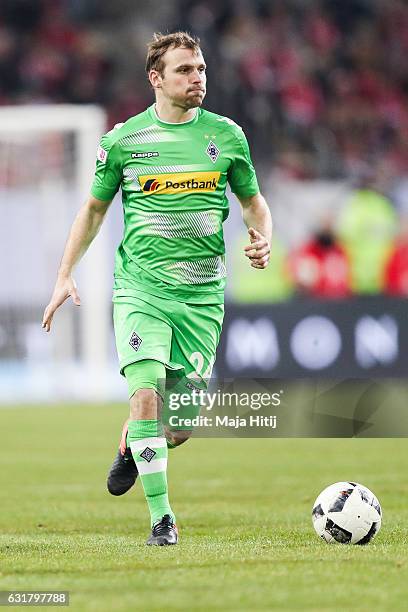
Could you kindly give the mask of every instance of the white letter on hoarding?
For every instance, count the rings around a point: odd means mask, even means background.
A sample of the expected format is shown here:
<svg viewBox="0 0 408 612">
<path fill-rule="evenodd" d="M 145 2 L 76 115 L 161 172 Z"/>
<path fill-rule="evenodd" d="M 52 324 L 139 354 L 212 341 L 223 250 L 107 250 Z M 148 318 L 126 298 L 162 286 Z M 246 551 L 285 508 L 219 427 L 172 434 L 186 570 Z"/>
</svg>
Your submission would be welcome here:
<svg viewBox="0 0 408 612">
<path fill-rule="evenodd" d="M 362 367 L 367 369 L 378 364 L 382 364 L 386 365 L 395 361 L 398 356 L 398 328 L 397 323 L 394 318 L 388 315 L 384 315 L 380 318 L 376 319 L 374 317 L 366 315 L 357 321 L 355 329 L 355 353 L 358 364 Z"/>
<path fill-rule="evenodd" d="M 291 335 L 290 342 L 291 350 L 294 357 L 298 364 L 310 370 L 317 370 L 325 368 L 331 365 L 337 358 L 340 352 L 342 344 L 341 337 L 337 327 L 330 319 L 322 316 L 308 316 L 297 323 Z"/>
<path fill-rule="evenodd" d="M 252 322 L 242 318 L 233 321 L 229 327 L 227 337 L 226 360 L 230 368 L 236 371 L 242 370 L 251 367 L 257 367 L 265 371 L 269 370 L 276 366 L 279 360 L 279 349 L 277 335 L 275 327 L 271 321 L 266 318 L 261 318 Z"/>
</svg>

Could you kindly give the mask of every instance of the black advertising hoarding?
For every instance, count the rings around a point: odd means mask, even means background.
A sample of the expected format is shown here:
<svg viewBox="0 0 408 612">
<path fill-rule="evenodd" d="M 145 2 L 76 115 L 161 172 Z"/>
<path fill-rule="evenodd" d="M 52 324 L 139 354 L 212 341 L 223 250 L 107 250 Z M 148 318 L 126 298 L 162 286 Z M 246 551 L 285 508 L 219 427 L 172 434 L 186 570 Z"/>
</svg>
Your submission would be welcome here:
<svg viewBox="0 0 408 612">
<path fill-rule="evenodd" d="M 298 300 L 282 304 L 262 305 L 227 305 L 222 337 L 217 354 L 216 369 L 218 376 L 240 376 L 285 378 L 308 377 L 347 378 L 406 377 L 408 370 L 408 300 L 382 297 L 371 297 L 342 301 Z"/>
</svg>

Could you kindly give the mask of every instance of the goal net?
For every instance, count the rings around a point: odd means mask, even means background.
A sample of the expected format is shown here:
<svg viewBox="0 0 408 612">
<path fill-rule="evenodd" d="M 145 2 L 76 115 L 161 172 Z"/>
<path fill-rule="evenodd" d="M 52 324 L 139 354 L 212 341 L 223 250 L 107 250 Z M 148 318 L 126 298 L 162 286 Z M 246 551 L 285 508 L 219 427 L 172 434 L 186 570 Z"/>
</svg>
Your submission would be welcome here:
<svg viewBox="0 0 408 612">
<path fill-rule="evenodd" d="M 112 395 L 112 379 L 118 370 L 111 365 L 115 356 L 111 335 L 111 285 L 113 245 L 108 226 L 104 226 L 75 273 L 82 304 L 79 308 L 68 301 L 57 311 L 50 335 L 41 328 L 42 313 L 51 296 L 58 267 L 71 223 L 89 191 L 94 168 L 97 143 L 105 128 L 106 118 L 103 110 L 94 106 L 42 105 L 36 106 L 0 107 L 0 237 L 2 248 L 0 267 L 0 402 L 74 400 L 97 400 L 110 399 Z"/>
</svg>

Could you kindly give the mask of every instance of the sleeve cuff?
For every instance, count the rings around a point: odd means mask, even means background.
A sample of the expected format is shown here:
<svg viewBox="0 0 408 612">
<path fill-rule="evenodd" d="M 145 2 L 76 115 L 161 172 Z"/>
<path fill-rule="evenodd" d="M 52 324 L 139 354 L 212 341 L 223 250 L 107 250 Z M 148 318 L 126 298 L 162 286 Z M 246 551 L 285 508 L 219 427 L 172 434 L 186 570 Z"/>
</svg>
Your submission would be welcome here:
<svg viewBox="0 0 408 612">
<path fill-rule="evenodd" d="M 251 189 L 242 191 L 238 190 L 233 190 L 234 194 L 239 197 L 246 198 L 254 196 L 260 193 L 259 187 L 257 186 Z"/>
<path fill-rule="evenodd" d="M 116 194 L 117 192 L 118 191 L 113 191 L 100 187 L 93 186 L 91 189 L 90 193 L 96 198 L 102 200 L 100 201 L 105 201 L 112 200 Z"/>
</svg>

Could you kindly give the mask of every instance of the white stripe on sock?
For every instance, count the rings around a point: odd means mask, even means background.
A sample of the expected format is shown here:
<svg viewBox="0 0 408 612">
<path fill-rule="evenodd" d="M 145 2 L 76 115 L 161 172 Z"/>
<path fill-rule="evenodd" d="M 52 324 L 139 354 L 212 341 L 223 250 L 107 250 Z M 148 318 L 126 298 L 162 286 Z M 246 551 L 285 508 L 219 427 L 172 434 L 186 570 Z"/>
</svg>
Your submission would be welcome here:
<svg viewBox="0 0 408 612">
<path fill-rule="evenodd" d="M 153 459 L 149 462 L 144 460 L 140 461 L 136 461 L 136 465 L 139 473 L 139 475 L 151 474 L 153 473 L 162 472 L 167 470 L 167 458 L 163 458 L 159 459 Z"/>
<path fill-rule="evenodd" d="M 130 446 L 132 453 L 136 453 L 137 451 L 142 450 L 147 447 L 151 448 L 153 450 L 156 448 L 161 448 L 166 447 L 167 443 L 165 437 L 152 437 L 150 438 L 146 438 L 135 440 L 130 443 Z"/>
</svg>

